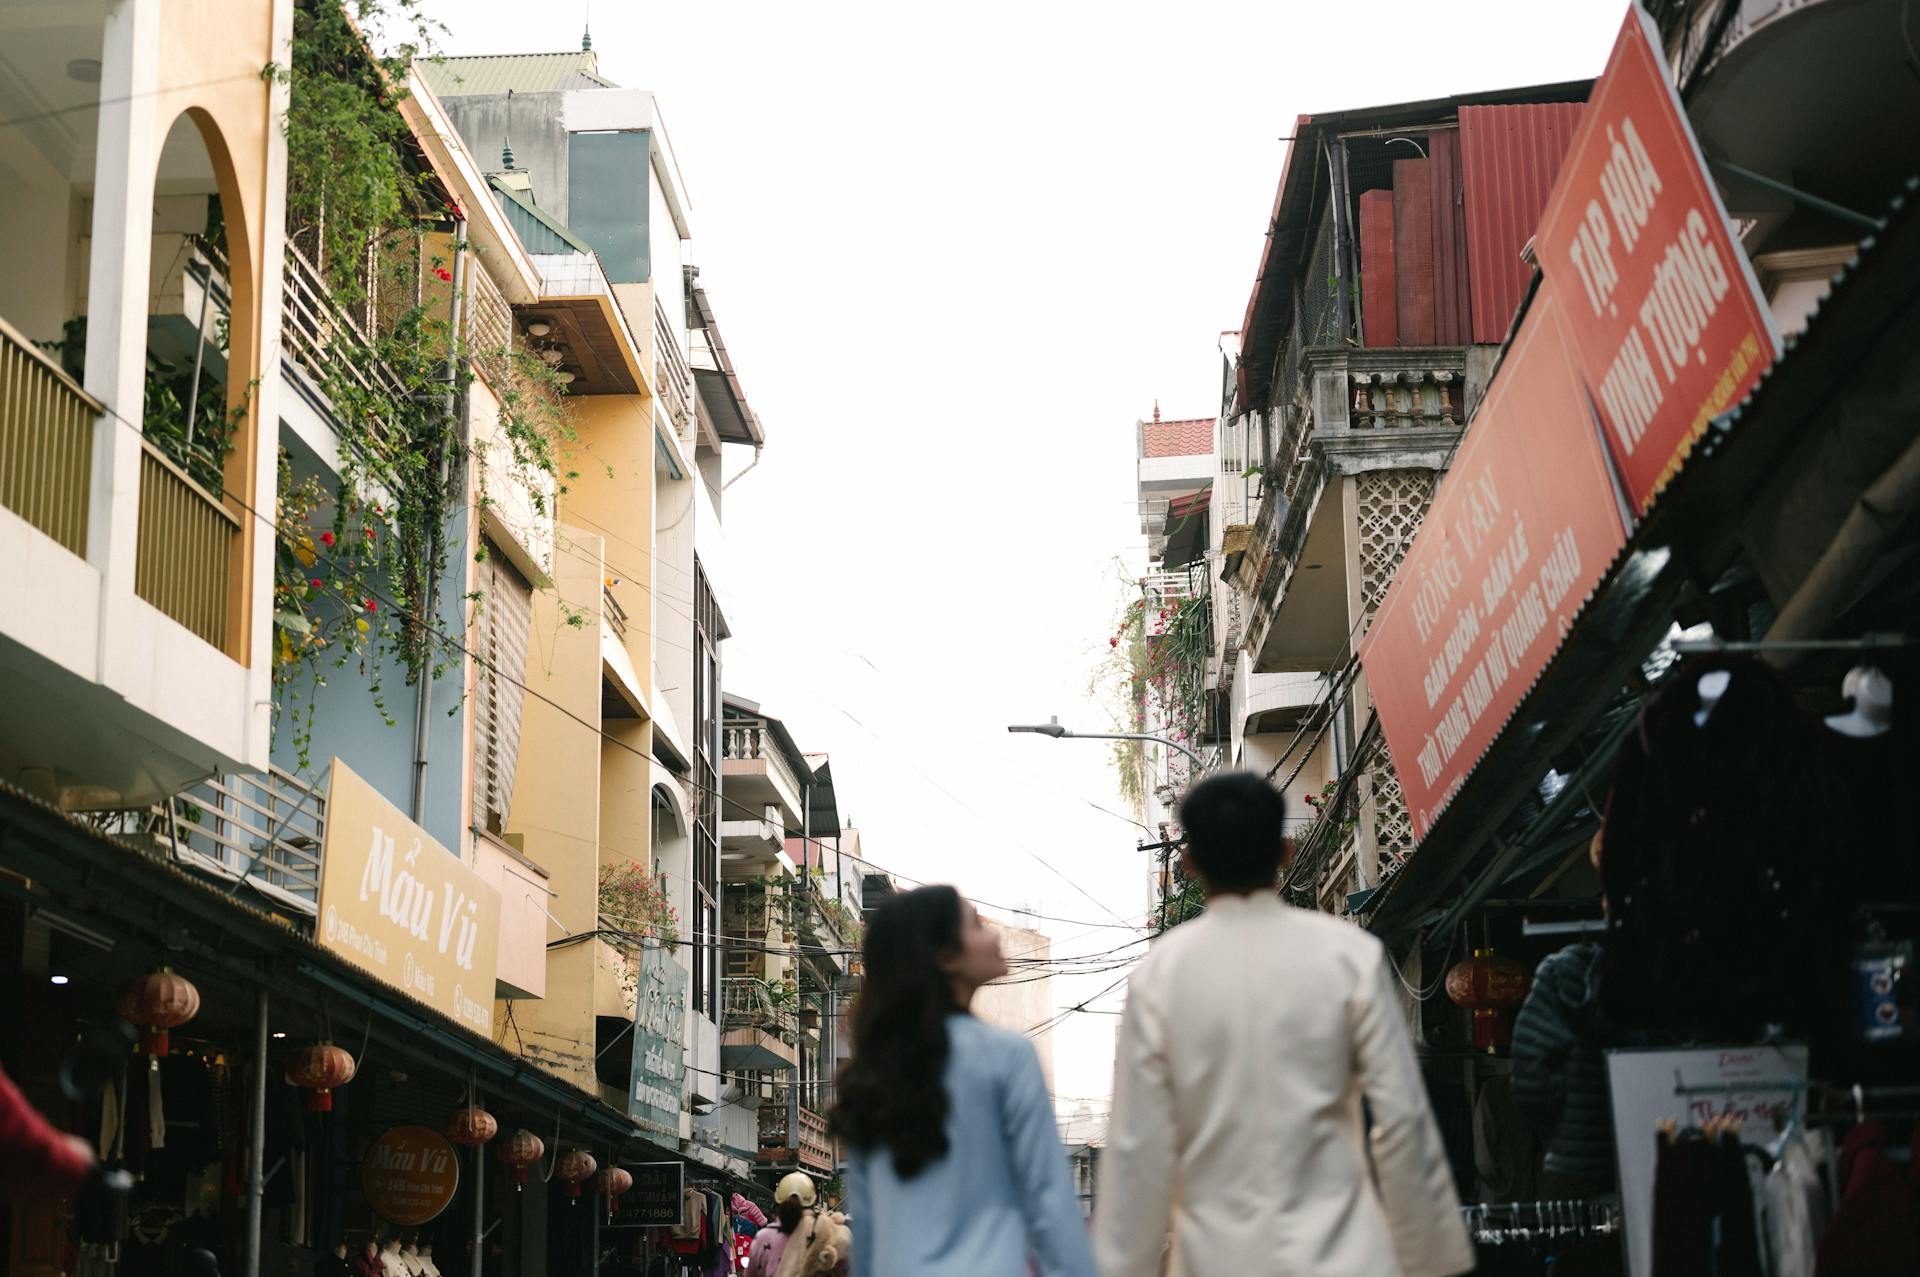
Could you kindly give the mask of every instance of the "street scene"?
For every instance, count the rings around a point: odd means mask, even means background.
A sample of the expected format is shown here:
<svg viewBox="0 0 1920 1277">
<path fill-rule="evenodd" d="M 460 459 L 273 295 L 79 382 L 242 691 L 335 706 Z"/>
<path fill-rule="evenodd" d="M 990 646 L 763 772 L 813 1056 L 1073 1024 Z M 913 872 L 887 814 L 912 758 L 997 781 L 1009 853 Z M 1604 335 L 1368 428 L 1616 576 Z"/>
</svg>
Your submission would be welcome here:
<svg viewBox="0 0 1920 1277">
<path fill-rule="evenodd" d="M 1920 770 L 1920 133 L 1920 51 L 1907 0 L 1674 0 L 1125 4 L 518 6 L 500 0 L 0 0 L 0 699 L 0 1277 L 1915 1277 L 1920 1265 L 1920 828 L 1892 802 Z"/>
</svg>

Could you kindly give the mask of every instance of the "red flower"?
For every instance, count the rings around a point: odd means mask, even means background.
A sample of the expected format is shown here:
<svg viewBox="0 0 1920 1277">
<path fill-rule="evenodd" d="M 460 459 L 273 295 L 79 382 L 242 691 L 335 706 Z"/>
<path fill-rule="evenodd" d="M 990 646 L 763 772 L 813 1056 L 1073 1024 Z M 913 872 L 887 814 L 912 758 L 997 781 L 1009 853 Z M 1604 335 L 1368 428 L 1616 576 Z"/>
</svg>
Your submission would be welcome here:
<svg viewBox="0 0 1920 1277">
<path fill-rule="evenodd" d="M 324 544 L 330 547 L 334 545 L 335 541 L 335 537 L 331 531 L 326 531 L 321 534 L 321 539 Z"/>
<path fill-rule="evenodd" d="M 1117 637 L 1112 637 L 1110 640 L 1110 647 L 1117 648 L 1119 641 Z"/>
<path fill-rule="evenodd" d="M 369 612 L 378 612 L 378 607 L 377 602 L 370 598 L 365 601 L 365 609 Z"/>
<path fill-rule="evenodd" d="M 323 588 L 323 583 L 319 578 L 315 578 L 310 581 L 311 588 L 319 589 Z"/>
<path fill-rule="evenodd" d="M 371 527 L 364 530 L 366 538 L 370 541 L 375 539 L 375 531 Z"/>
<path fill-rule="evenodd" d="M 452 278 L 452 274 L 448 269 L 441 267 L 434 267 L 434 273 L 437 278 L 444 282 L 450 282 Z"/>
</svg>

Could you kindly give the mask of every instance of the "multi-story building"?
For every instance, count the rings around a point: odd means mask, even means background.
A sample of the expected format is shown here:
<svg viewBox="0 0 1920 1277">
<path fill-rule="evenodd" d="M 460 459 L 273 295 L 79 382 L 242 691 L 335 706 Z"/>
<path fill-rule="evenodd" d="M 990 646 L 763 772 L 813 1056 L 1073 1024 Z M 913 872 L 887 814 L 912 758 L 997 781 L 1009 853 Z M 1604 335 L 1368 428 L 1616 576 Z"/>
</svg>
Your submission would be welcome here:
<svg viewBox="0 0 1920 1277">
<path fill-rule="evenodd" d="M 1414 841 L 1392 761 L 1369 726 L 1371 702 L 1354 654 L 1489 378 L 1529 276 L 1521 255 L 1575 129 L 1590 84 L 1579 82 L 1299 118 L 1232 364 L 1219 431 L 1221 461 L 1258 482 L 1222 501 L 1222 572 L 1230 587 L 1222 657 L 1242 757 L 1286 783 L 1296 811 L 1318 812 L 1290 889 L 1337 913 L 1404 860 Z"/>
</svg>

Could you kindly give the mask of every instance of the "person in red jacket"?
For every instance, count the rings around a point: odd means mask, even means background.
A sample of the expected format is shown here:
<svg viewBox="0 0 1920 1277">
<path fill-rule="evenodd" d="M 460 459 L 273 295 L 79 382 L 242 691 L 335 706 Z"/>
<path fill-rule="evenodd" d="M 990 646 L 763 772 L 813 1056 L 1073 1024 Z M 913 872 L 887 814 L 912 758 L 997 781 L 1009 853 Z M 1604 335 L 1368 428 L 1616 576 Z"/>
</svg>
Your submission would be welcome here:
<svg viewBox="0 0 1920 1277">
<path fill-rule="evenodd" d="M 94 1170 L 94 1155 L 85 1141 L 57 1130 L 32 1105 L 6 1074 L 0 1069 L 0 1200 L 65 1200 L 77 1198 Z"/>
</svg>

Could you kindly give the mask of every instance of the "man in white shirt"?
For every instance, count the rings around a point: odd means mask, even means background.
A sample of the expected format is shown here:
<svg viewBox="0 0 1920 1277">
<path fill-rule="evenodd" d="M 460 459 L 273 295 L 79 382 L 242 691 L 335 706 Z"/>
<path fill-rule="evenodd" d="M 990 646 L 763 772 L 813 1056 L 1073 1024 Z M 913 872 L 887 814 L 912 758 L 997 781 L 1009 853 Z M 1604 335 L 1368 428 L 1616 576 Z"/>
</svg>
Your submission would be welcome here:
<svg viewBox="0 0 1920 1277">
<path fill-rule="evenodd" d="M 1282 904 L 1275 887 L 1287 853 L 1284 799 L 1263 777 L 1227 772 L 1196 785 L 1181 805 L 1185 869 L 1208 890 L 1207 912 L 1165 934 L 1133 974 L 1119 1040 L 1113 1115 L 1101 1167 L 1094 1241 L 1102 1277 L 1158 1277 L 1165 1238 L 1173 1237 L 1172 1276 L 1252 1272 L 1275 1277 L 1450 1277 L 1475 1266 L 1452 1179 L 1381 943 L 1358 927 Z"/>
</svg>

